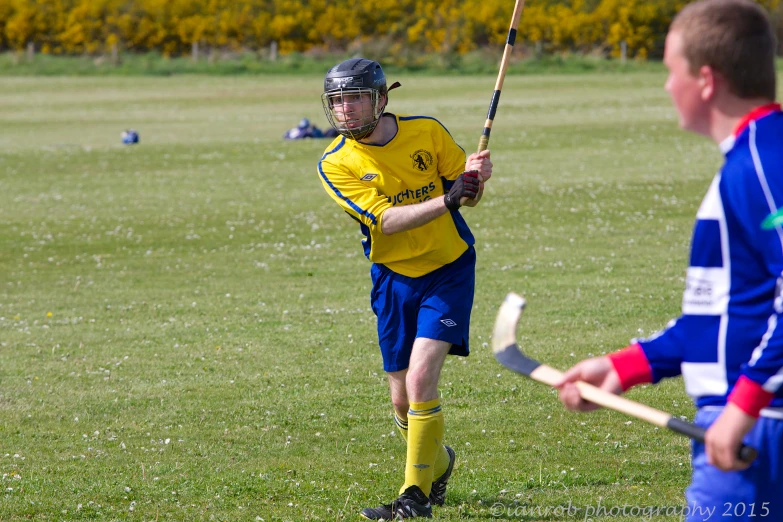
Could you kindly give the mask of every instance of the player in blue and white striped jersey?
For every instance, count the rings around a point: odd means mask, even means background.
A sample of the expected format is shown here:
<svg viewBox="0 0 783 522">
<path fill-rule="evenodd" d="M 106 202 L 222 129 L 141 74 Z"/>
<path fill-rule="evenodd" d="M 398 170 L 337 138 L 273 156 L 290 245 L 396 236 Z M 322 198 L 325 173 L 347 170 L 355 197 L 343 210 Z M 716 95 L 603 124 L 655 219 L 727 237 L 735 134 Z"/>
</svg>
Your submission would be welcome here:
<svg viewBox="0 0 783 522">
<path fill-rule="evenodd" d="M 704 444 L 693 443 L 693 480 L 687 491 L 686 520 L 703 520 L 706 514 L 718 518 L 728 513 L 734 520 L 783 520 L 783 333 L 783 112 L 776 102 L 775 39 L 768 18 L 760 7 L 749 0 L 704 0 L 687 5 L 676 17 L 667 36 L 664 61 L 670 73 L 666 85 L 684 129 L 707 136 L 717 143 L 726 158 L 697 212 L 681 315 L 651 339 L 639 340 L 620 352 L 582 361 L 566 373 L 560 385 L 560 399 L 569 409 L 588 410 L 596 407 L 582 400 L 573 382 L 582 379 L 618 394 L 636 384 L 682 375 L 688 392 L 698 406 L 695 423 L 708 429 Z M 750 465 L 737 459 L 741 441 L 758 449 L 760 457 Z"/>
</svg>

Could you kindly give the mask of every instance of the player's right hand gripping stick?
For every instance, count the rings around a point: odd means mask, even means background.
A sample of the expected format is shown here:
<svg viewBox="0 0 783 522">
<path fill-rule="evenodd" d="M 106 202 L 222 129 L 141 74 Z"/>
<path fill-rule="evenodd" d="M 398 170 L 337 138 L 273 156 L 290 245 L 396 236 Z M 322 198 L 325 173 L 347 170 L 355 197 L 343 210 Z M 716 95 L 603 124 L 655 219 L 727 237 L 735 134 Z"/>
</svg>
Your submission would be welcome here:
<svg viewBox="0 0 783 522">
<path fill-rule="evenodd" d="M 478 194 L 480 185 L 479 176 L 479 172 L 475 170 L 464 172 L 458 177 L 447 194 L 445 195 L 444 200 L 446 207 L 450 210 L 456 210 L 460 208 L 461 204 L 460 202 L 462 197 L 473 198 Z"/>
</svg>

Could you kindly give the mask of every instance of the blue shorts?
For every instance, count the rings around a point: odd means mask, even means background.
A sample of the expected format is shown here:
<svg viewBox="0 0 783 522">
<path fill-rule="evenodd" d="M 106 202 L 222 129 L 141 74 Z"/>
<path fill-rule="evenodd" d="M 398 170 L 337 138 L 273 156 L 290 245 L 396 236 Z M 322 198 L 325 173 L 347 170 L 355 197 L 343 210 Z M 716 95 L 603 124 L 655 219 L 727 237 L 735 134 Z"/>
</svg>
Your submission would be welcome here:
<svg viewBox="0 0 783 522">
<path fill-rule="evenodd" d="M 751 431 L 746 435 L 744 442 L 758 450 L 759 456 L 748 469 L 742 471 L 724 472 L 708 464 L 703 443 L 693 442 L 692 481 L 686 492 L 685 520 L 689 522 L 718 521 L 728 520 L 752 522 L 783 521 L 783 424 L 783 420 L 760 417 Z M 722 410 L 718 408 L 699 409 L 695 417 L 695 424 L 707 428 L 716 420 Z"/>
<path fill-rule="evenodd" d="M 396 273 L 382 265 L 373 264 L 371 271 L 373 286 L 371 294 L 371 306 L 377 318 L 379 343 L 385 372 L 407 370 L 414 340 L 419 337 L 444 341 L 452 344 L 449 354 L 467 356 L 469 352 L 469 324 L 474 295 L 476 254 L 472 246 L 455 261 L 421 277 L 413 278 Z"/>
</svg>

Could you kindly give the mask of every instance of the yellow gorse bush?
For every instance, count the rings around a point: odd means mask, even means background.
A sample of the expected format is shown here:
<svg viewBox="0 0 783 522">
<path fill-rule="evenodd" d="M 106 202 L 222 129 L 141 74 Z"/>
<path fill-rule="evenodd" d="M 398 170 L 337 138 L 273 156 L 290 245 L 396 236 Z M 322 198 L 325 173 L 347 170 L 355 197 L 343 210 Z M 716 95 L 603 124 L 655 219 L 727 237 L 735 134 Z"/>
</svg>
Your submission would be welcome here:
<svg viewBox="0 0 783 522">
<path fill-rule="evenodd" d="M 314 50 L 341 51 L 356 49 L 368 44 L 381 45 L 390 53 L 401 49 L 431 53 L 465 53 L 489 45 L 501 45 L 506 39 L 513 0 L 110 0 L 5 0 L 0 3 L 0 50 L 22 50 L 32 43 L 40 52 L 58 54 L 105 53 L 113 47 L 140 52 L 156 50 L 168 56 L 191 53 L 195 46 L 233 50 L 266 48 L 275 41 L 281 54 Z M 624 44 L 629 56 L 646 57 L 660 42 L 672 17 L 687 0 L 528 0 L 521 22 L 517 41 L 526 43 L 543 52 L 589 52 L 597 49 L 618 56 Z M 779 0 L 759 0 L 770 11 L 778 8 Z"/>
</svg>

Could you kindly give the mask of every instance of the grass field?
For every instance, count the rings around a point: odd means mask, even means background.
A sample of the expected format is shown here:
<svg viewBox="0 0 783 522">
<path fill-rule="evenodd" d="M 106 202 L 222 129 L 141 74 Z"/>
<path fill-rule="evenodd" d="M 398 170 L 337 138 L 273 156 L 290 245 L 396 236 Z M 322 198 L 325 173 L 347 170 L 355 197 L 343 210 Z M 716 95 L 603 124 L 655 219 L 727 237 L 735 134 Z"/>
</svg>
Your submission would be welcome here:
<svg viewBox="0 0 783 522">
<path fill-rule="evenodd" d="M 122 53 L 115 64 L 109 56 L 72 56 L 36 54 L 31 58 L 21 52 L 0 52 L 0 76 L 165 76 L 187 74 L 215 75 L 224 76 L 270 74 L 294 75 L 313 74 L 319 76 L 332 65 L 352 56 L 345 53 L 308 55 L 299 53 L 282 54 L 277 60 L 264 59 L 261 53 L 248 52 L 241 54 L 219 55 L 194 61 L 191 56 L 165 57 L 157 53 Z M 393 54 L 386 59 L 387 52 L 381 51 L 379 56 L 363 55 L 368 58 L 382 60 L 386 73 L 403 73 L 455 75 L 497 75 L 499 52 L 493 48 L 485 48 L 461 55 L 455 54 L 407 52 Z M 507 74 L 546 74 L 661 72 L 664 68 L 660 60 L 629 60 L 609 59 L 600 56 L 572 54 L 522 58 L 526 51 L 521 47 L 516 47 L 517 54 L 508 66 Z"/>
<path fill-rule="evenodd" d="M 0 520 L 358 520 L 359 509 L 391 500 L 401 482 L 405 449 L 395 430 L 369 302 L 369 262 L 362 256 L 359 229 L 323 192 L 315 170 L 326 141 L 284 142 L 280 136 L 304 116 L 325 127 L 320 104 L 321 76 L 189 77 L 163 78 L 0 78 L 0 494 Z M 610 411 L 581 416 L 562 409 L 553 391 L 509 372 L 493 360 L 488 342 L 496 310 L 508 290 L 524 294 L 530 303 L 520 324 L 519 341 L 533 357 L 563 369 L 582 357 L 624 347 L 632 337 L 651 334 L 678 314 L 692 220 L 721 159 L 715 145 L 679 131 L 660 74 L 517 76 L 506 79 L 490 145 L 496 170 L 480 206 L 462 211 L 477 237 L 478 269 L 470 357 L 448 359 L 441 386 L 449 442 L 458 458 L 446 506 L 435 511 L 439 520 L 674 520 L 690 475 L 688 440 Z M 442 120 L 465 150 L 475 150 L 495 78 L 487 77 L 403 77 L 389 108 L 395 113 L 432 115 Z M 632 391 L 629 397 L 688 418 L 694 411 L 678 380 Z M 140 145 L 121 146 L 119 133 L 128 127 L 140 131 Z"/>
</svg>

